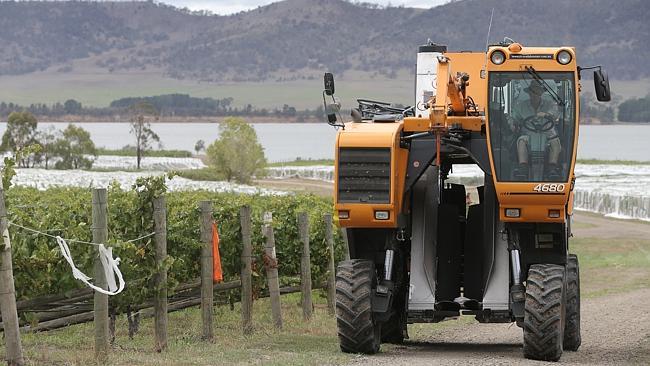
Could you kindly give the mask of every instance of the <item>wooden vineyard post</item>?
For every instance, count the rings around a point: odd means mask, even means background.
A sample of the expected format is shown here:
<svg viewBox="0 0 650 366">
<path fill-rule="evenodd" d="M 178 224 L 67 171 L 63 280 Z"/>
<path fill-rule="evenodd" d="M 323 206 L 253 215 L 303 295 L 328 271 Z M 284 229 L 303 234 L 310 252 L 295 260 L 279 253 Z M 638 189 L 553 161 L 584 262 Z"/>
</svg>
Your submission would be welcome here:
<svg viewBox="0 0 650 366">
<path fill-rule="evenodd" d="M 167 312 L 168 308 L 167 295 L 167 270 L 165 267 L 165 260 L 167 257 L 167 238 L 166 207 L 165 196 L 154 198 L 153 204 L 154 213 L 155 248 L 156 247 L 155 257 L 157 272 L 155 278 L 155 285 L 156 291 L 154 299 L 154 315 L 155 337 L 155 351 L 160 352 L 167 348 L 167 329 L 168 319 Z"/>
<path fill-rule="evenodd" d="M 212 308 L 214 299 L 213 280 L 213 261 L 212 238 L 212 232 L 213 210 L 211 201 L 200 201 L 200 218 L 202 247 L 201 262 L 201 303 L 203 331 L 202 336 L 204 340 L 212 341 L 214 337 Z"/>
<path fill-rule="evenodd" d="M 252 249 L 251 226 L 251 207 L 247 205 L 240 208 L 240 215 L 241 231 L 243 244 L 243 248 L 241 256 L 241 281 L 242 285 L 241 292 L 242 320 L 242 330 L 245 335 L 251 334 L 253 330 L 252 319 Z"/>
<path fill-rule="evenodd" d="M 325 234 L 329 255 L 328 269 L 327 286 L 327 293 L 328 313 L 333 316 L 335 312 L 335 298 L 336 294 L 335 283 L 335 268 L 334 245 L 332 214 L 327 212 L 323 217 L 325 228 Z"/>
<path fill-rule="evenodd" d="M 19 330 L 19 325 L 15 295 L 15 288 L 13 272 L 12 258 L 10 238 L 8 228 L 7 211 L 4 198 L 4 191 L 0 186 L 0 231 L 3 237 L 3 243 L 1 243 L 0 254 L 0 311 L 2 315 L 6 352 L 6 359 L 9 366 L 20 366 L 24 365 L 24 361 Z"/>
<path fill-rule="evenodd" d="M 309 237 L 309 220 L 307 212 L 299 212 L 298 217 L 299 236 L 303 246 L 303 250 L 301 260 L 301 286 L 303 319 L 308 320 L 312 318 L 312 299 L 311 294 L 312 286 L 311 277 L 310 260 Z"/>
<path fill-rule="evenodd" d="M 342 236 L 344 248 L 345 260 L 350 260 L 350 253 L 348 239 L 347 232 L 346 228 L 342 227 L 341 226 L 340 231 Z"/>
<path fill-rule="evenodd" d="M 265 256 L 264 260 L 268 282 L 269 292 L 272 309 L 272 313 L 274 324 L 276 329 L 282 329 L 282 323 L 281 306 L 279 284 L 278 267 L 272 223 L 272 213 L 267 211 L 264 215 L 264 226 L 263 233 L 266 239 L 265 246 Z"/>
<path fill-rule="evenodd" d="M 93 305 L 94 313 L 95 341 L 95 359 L 98 363 L 103 364 L 107 363 L 109 351 L 109 318 L 108 295 L 95 291 Z M 108 238 L 107 217 L 107 190 L 102 188 L 92 190 L 92 230 L 93 242 L 99 244 L 105 244 Z M 105 277 L 104 270 L 100 260 L 98 247 L 94 263 L 94 273 L 95 285 L 101 288 L 107 288 L 107 280 Z"/>
</svg>

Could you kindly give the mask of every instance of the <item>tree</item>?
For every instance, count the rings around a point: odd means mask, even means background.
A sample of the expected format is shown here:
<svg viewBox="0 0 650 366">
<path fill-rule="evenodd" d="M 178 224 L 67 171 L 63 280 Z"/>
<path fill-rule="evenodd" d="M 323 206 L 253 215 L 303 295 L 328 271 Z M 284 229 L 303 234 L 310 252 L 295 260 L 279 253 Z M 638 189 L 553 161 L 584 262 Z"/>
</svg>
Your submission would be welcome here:
<svg viewBox="0 0 650 366">
<path fill-rule="evenodd" d="M 130 121 L 131 129 L 131 133 L 135 136 L 136 140 L 135 149 L 136 147 L 137 168 L 140 169 L 141 161 L 146 151 L 150 150 L 153 142 L 159 142 L 160 140 L 159 136 L 151 129 L 150 120 L 157 120 L 158 114 L 155 108 L 150 103 L 141 102 L 133 105 L 129 108 L 131 116 Z"/>
<path fill-rule="evenodd" d="M 79 113 L 82 109 L 82 104 L 79 102 L 73 99 L 68 99 L 70 100 L 66 100 L 63 107 L 66 114 L 72 115 L 79 114 Z"/>
<path fill-rule="evenodd" d="M 62 137 L 56 142 L 54 151 L 60 159 L 55 165 L 55 169 L 90 169 L 95 160 L 88 157 L 90 155 L 96 157 L 97 153 L 95 146 L 90 137 L 90 133 L 82 128 L 69 123 L 66 129 L 62 133 Z"/>
<path fill-rule="evenodd" d="M 56 154 L 57 142 L 58 142 L 60 133 L 57 133 L 55 126 L 50 125 L 45 130 L 37 132 L 37 137 L 40 142 L 42 148 L 39 153 L 41 162 L 42 160 L 45 164 L 45 169 L 49 169 L 49 162 Z"/>
<path fill-rule="evenodd" d="M 607 103 L 599 102 L 596 99 L 595 95 L 590 92 L 585 92 L 580 95 L 580 119 L 586 123 L 597 121 L 603 123 L 613 122 L 615 119 L 615 101 Z M 613 99 L 616 98 L 615 94 Z"/>
<path fill-rule="evenodd" d="M 258 175 L 263 174 L 266 164 L 266 160 L 263 149 L 257 138 L 255 130 L 242 118 L 229 117 L 219 125 L 219 138 L 210 145 L 207 150 L 209 164 L 219 172 L 228 181 L 235 180 L 242 183 L 248 183 L 254 175 Z"/>
<path fill-rule="evenodd" d="M 9 151 L 14 153 L 32 144 L 38 144 L 37 138 L 37 127 L 38 123 L 36 118 L 29 112 L 24 111 L 22 112 L 13 112 L 9 115 L 7 123 L 7 128 L 2 137 L 2 142 L 0 149 L 4 151 Z M 37 159 L 32 155 L 26 155 L 17 159 L 18 167 L 29 167 L 34 165 Z"/>
<path fill-rule="evenodd" d="M 619 121 L 626 122 L 650 122 L 650 94 L 644 98 L 637 98 L 629 99 L 619 105 L 618 116 Z"/>
<path fill-rule="evenodd" d="M 195 147 L 194 148 L 197 154 L 199 154 L 201 151 L 205 150 L 205 141 L 201 139 L 200 139 L 195 143 Z"/>
</svg>

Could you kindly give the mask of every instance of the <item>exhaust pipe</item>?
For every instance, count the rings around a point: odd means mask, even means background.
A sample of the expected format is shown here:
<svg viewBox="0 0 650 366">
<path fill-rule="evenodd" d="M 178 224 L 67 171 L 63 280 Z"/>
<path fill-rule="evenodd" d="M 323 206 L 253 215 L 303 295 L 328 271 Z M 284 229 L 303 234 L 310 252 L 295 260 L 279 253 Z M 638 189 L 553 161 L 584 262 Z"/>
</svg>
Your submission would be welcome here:
<svg viewBox="0 0 650 366">
<path fill-rule="evenodd" d="M 512 249 L 510 252 L 512 268 L 513 285 L 519 285 L 522 283 L 521 278 L 521 268 L 519 250 L 517 249 Z"/>
<path fill-rule="evenodd" d="M 384 279 L 387 281 L 391 281 L 392 277 L 392 273 L 394 257 L 394 250 L 390 249 L 386 250 L 384 267 L 385 271 Z"/>
</svg>

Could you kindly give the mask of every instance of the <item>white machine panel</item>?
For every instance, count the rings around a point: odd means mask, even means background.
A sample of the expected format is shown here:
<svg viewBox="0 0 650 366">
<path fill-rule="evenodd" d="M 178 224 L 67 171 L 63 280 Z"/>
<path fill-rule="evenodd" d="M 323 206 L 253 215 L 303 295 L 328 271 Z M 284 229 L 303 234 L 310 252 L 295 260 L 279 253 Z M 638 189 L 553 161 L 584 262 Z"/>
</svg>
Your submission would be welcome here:
<svg viewBox="0 0 650 366">
<path fill-rule="evenodd" d="M 437 219 L 439 199 L 438 190 L 438 167 L 430 166 L 414 186 L 414 197 L 412 211 L 414 217 L 412 230 L 411 245 L 410 282 L 408 302 L 408 310 L 435 310 L 435 283 L 436 263 Z"/>
<path fill-rule="evenodd" d="M 416 116 L 429 117 L 429 110 L 424 108 L 424 105 L 429 102 L 431 97 L 435 96 L 436 92 L 438 57 L 442 55 L 442 53 L 436 52 L 421 52 L 417 54 L 416 77 L 415 101 L 414 103 Z"/>
<path fill-rule="evenodd" d="M 498 221 L 495 228 L 494 255 L 494 259 L 487 286 L 484 294 L 483 303 L 483 309 L 500 310 L 509 310 L 509 279 L 510 267 L 508 245 L 502 234 L 504 227 L 503 222 Z"/>
</svg>

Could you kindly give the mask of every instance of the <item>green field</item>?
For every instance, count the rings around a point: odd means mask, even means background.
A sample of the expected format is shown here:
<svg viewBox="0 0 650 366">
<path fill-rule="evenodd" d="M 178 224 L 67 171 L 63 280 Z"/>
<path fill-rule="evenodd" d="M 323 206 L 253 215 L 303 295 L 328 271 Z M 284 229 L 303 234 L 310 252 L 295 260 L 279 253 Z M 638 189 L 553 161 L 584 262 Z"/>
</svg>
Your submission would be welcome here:
<svg viewBox="0 0 650 366">
<path fill-rule="evenodd" d="M 26 75 L 10 76 L 0 76 L 0 101 L 12 102 L 27 106 L 32 103 L 48 103 L 63 102 L 68 99 L 75 99 L 87 106 L 106 107 L 112 101 L 123 97 L 138 96 L 148 96 L 175 93 L 185 93 L 195 97 L 234 98 L 234 105 L 240 107 L 250 103 L 257 108 L 276 108 L 288 104 L 299 109 L 313 109 L 322 104 L 322 91 L 323 87 L 321 78 L 286 82 L 268 81 L 270 82 L 213 83 L 185 80 L 179 80 L 163 77 L 157 72 L 110 73 L 109 72 L 69 73 L 39 72 Z M 413 80 L 405 73 L 400 73 L 396 79 L 388 79 L 381 76 L 373 79 L 370 75 L 350 72 L 336 79 L 337 96 L 341 99 L 344 109 L 353 106 L 357 97 L 382 99 L 407 104 L 412 98 Z"/>
<path fill-rule="evenodd" d="M 646 161 L 624 160 L 610 160 L 588 159 L 577 159 L 576 164 L 595 165 L 650 165 L 650 161 Z"/>
<path fill-rule="evenodd" d="M 330 159 L 317 159 L 313 160 L 309 159 L 299 159 L 299 160 L 280 162 L 269 163 L 268 166 L 271 167 L 294 166 L 309 166 L 330 165 L 334 165 L 334 160 Z"/>
<path fill-rule="evenodd" d="M 183 150 L 147 150 L 144 156 L 147 157 L 167 157 L 184 158 L 188 158 L 193 156 L 191 152 Z M 135 148 L 123 149 L 115 149 L 97 148 L 97 155 L 120 156 L 127 156 L 134 157 L 136 156 L 136 152 Z"/>
</svg>

